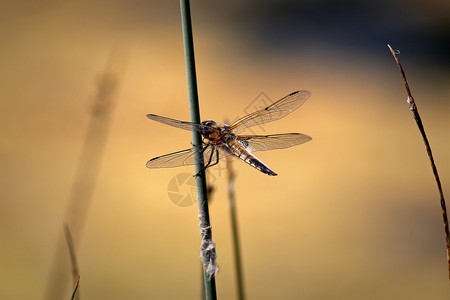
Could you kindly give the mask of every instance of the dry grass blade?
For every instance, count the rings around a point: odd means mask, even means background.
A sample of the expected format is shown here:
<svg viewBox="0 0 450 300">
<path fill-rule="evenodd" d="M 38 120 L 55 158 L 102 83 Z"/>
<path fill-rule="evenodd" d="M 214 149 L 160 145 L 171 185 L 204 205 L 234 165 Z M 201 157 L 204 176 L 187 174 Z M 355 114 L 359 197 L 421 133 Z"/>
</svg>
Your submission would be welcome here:
<svg viewBox="0 0 450 300">
<path fill-rule="evenodd" d="M 450 281 L 450 251 L 449 228 L 448 219 L 447 214 L 446 205 L 443 192 L 441 183 L 436 166 L 434 160 L 429 142 L 420 116 L 415 102 L 410 90 L 409 85 L 407 81 L 405 73 L 399 60 L 397 56 L 398 51 L 394 51 L 390 45 L 388 46 L 400 70 L 405 87 L 407 92 L 408 98 L 409 107 L 413 114 L 417 125 L 424 141 L 433 172 L 436 181 L 440 196 L 440 202 L 441 206 L 444 225 L 445 234 L 447 250 L 447 257 L 449 277 L 449 283 Z"/>
<path fill-rule="evenodd" d="M 71 300 L 74 300 L 78 289 L 79 285 L 80 276 L 78 276 L 76 281 L 75 284 L 73 292 L 71 298 Z"/>
<path fill-rule="evenodd" d="M 77 261 L 75 252 L 75 248 L 71 232 L 70 231 L 68 224 L 64 224 L 64 230 L 70 258 L 72 268 L 72 272 L 73 280 L 75 283 L 79 278 L 79 269 Z"/>
</svg>

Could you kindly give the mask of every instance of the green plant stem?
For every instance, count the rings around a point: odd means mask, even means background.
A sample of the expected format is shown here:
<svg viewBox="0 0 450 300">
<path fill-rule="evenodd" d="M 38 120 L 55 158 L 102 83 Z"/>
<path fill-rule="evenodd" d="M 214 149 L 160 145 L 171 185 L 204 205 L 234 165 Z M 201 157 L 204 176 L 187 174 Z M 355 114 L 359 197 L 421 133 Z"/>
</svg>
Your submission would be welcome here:
<svg viewBox="0 0 450 300">
<path fill-rule="evenodd" d="M 431 165 L 440 196 L 440 200 L 441 210 L 443 218 L 445 235 L 446 240 L 447 254 L 448 271 L 449 277 L 449 284 L 450 282 L 450 241 L 449 226 L 445 201 L 441 183 L 431 149 L 423 124 L 413 97 L 408 84 L 405 73 L 399 60 L 396 54 L 397 54 L 390 45 L 387 45 L 391 52 L 400 70 L 406 91 L 407 91 L 409 108 L 412 112 L 417 125 L 420 132 L 422 136 L 426 149 Z"/>
<path fill-rule="evenodd" d="M 207 188 L 205 174 L 203 167 L 204 163 L 203 159 L 203 155 L 199 150 L 202 144 L 202 138 L 198 131 L 192 130 L 193 145 L 195 149 L 195 165 L 198 205 L 200 224 L 201 246 L 201 254 L 203 265 L 203 277 L 205 285 L 206 300 L 211 300 L 216 299 L 215 275 L 217 271 L 215 263 L 215 246 L 212 240 L 212 234 L 210 222 L 207 195 Z M 191 122 L 196 123 L 200 123 L 200 117 L 196 76 L 193 40 L 189 0 L 180 0 L 182 27 L 185 55 L 189 99 L 189 103 Z"/>
<path fill-rule="evenodd" d="M 204 279 L 203 266 L 203 262 L 200 262 L 201 272 L 201 300 L 206 300 L 205 287 Z"/>
<path fill-rule="evenodd" d="M 232 229 L 232 233 L 233 247 L 235 259 L 235 269 L 237 285 L 238 295 L 238 300 L 244 300 L 245 298 L 242 267 L 241 260 L 240 243 L 238 231 L 238 227 L 235 197 L 234 183 L 235 175 L 232 168 L 232 158 L 228 156 L 227 161 L 228 185 L 228 190 L 230 213 Z"/>
</svg>

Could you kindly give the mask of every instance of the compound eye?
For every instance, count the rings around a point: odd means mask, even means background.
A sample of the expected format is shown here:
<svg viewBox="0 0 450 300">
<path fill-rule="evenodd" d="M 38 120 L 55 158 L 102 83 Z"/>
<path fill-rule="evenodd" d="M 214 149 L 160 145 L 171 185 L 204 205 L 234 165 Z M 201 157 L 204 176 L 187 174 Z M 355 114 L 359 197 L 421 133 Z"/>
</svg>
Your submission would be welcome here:
<svg viewBox="0 0 450 300">
<path fill-rule="evenodd" d="M 202 124 L 208 126 L 212 126 L 216 124 L 214 121 L 205 121 L 203 122 L 202 123 Z"/>
</svg>

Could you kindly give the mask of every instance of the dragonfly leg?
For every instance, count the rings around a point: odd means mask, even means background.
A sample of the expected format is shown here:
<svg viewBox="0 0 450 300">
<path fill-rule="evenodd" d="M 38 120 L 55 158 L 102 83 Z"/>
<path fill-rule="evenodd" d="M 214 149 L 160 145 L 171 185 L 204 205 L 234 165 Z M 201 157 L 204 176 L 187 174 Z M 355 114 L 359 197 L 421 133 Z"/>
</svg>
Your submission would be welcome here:
<svg viewBox="0 0 450 300">
<path fill-rule="evenodd" d="M 219 163 L 219 150 L 217 149 L 214 149 L 216 154 L 216 161 L 212 164 L 209 163 L 207 167 L 211 167 Z M 212 152 L 210 159 L 211 162 L 212 159 L 212 155 L 213 157 L 214 152 Z"/>
<path fill-rule="evenodd" d="M 198 173 L 194 175 L 194 177 L 199 176 L 200 173 L 205 170 L 209 167 L 210 167 L 218 163 L 219 158 L 218 155 L 219 154 L 217 149 L 213 148 L 211 152 L 211 154 L 208 159 L 208 161 L 201 169 Z M 211 164 L 213 156 L 216 151 L 216 162 L 212 164 Z M 200 151 L 203 152 L 204 152 L 207 147 L 208 147 L 210 143 L 209 143 Z"/>
<path fill-rule="evenodd" d="M 206 143 L 208 144 L 205 144 L 198 147 L 204 147 L 200 149 L 200 153 L 202 153 L 203 154 L 210 144 L 211 143 Z"/>
</svg>

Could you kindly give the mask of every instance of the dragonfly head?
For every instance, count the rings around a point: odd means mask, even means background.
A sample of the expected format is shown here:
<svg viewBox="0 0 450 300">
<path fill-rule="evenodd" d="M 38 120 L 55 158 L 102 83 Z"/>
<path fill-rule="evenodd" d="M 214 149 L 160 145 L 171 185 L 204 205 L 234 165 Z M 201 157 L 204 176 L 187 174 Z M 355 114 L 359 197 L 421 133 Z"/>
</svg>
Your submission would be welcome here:
<svg viewBox="0 0 450 300">
<path fill-rule="evenodd" d="M 206 121 L 201 122 L 202 128 L 200 132 L 205 138 L 209 138 L 210 134 L 211 134 L 218 131 L 217 130 L 214 126 L 218 124 L 214 121 L 210 120 L 206 120 Z"/>
<path fill-rule="evenodd" d="M 202 122 L 201 121 L 201 125 L 206 125 L 204 126 L 212 127 L 217 124 L 215 121 L 211 120 L 207 120 Z"/>
</svg>

